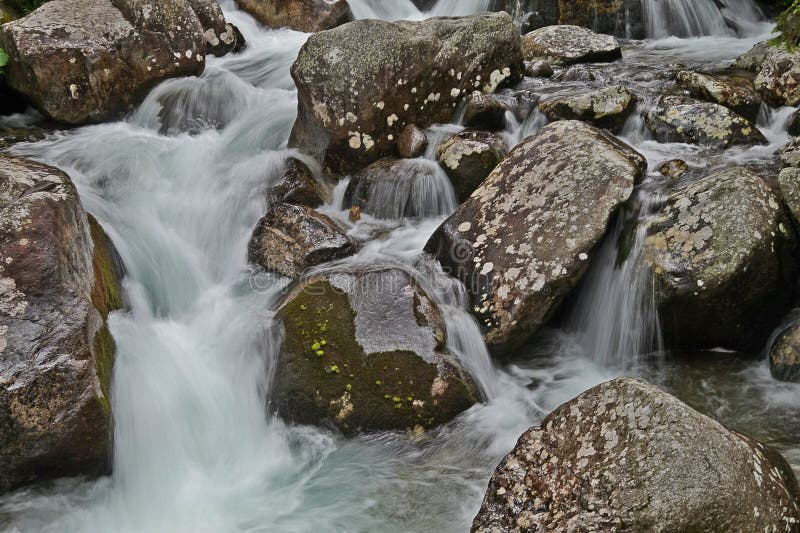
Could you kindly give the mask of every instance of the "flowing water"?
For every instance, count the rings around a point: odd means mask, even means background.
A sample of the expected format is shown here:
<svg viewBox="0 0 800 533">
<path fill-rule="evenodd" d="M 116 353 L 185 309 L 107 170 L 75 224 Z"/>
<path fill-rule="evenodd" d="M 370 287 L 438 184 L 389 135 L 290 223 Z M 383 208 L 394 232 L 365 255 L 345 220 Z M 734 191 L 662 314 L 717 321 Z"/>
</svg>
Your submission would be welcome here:
<svg viewBox="0 0 800 533">
<path fill-rule="evenodd" d="M 420 253 L 427 239 L 455 205 L 452 192 L 428 153 L 402 187 L 376 198 L 382 208 L 352 224 L 341 206 L 347 182 L 337 185 L 330 204 L 321 208 L 365 244 L 358 255 L 320 270 L 356 264 L 373 268 L 389 265 L 409 271 L 441 306 L 451 348 L 488 398 L 451 423 L 423 436 L 384 432 L 347 440 L 316 428 L 288 426 L 265 414 L 265 402 L 281 336 L 270 312 L 288 282 L 252 269 L 246 262 L 246 245 L 253 227 L 266 210 L 265 189 L 279 178 L 285 159 L 294 153 L 285 149 L 298 102 L 288 70 L 307 35 L 286 30 L 266 31 L 227 0 L 222 3 L 229 19 L 245 33 L 249 45 L 242 54 L 210 60 L 205 75 L 162 83 L 126 121 L 63 132 L 36 143 L 16 145 L 15 151 L 64 168 L 74 179 L 86 206 L 107 229 L 127 267 L 125 287 L 131 309 L 113 315 L 111 325 L 118 347 L 112 398 L 115 420 L 114 475 L 100 480 L 67 479 L 27 488 L 0 499 L 0 530 L 57 532 L 466 531 L 478 508 L 492 469 L 525 430 L 553 408 L 597 383 L 624 374 L 638 374 L 657 382 L 702 411 L 780 448 L 796 468 L 800 467 L 800 429 L 796 415 L 800 386 L 772 381 L 765 363 L 725 353 L 665 354 L 660 344 L 652 282 L 638 260 L 644 233 L 631 229 L 661 202 L 663 179 L 653 172 L 661 161 L 678 157 L 703 170 L 738 163 L 769 169 L 774 151 L 788 139 L 785 123 L 791 109 L 765 110 L 758 124 L 771 143 L 765 147 L 713 151 L 687 145 L 655 143 L 634 116 L 621 136 L 648 157 L 651 174 L 637 190 L 633 207 L 620 215 L 559 328 L 545 331 L 500 368 L 491 362 L 474 319 L 466 311 L 466 290 Z M 684 19 L 661 13 L 661 24 L 682 23 L 700 38 L 669 38 L 628 43 L 623 62 L 592 67 L 594 81 L 560 85 L 551 80 L 525 80 L 520 89 L 545 94 L 626 78 L 641 97 L 643 110 L 669 83 L 662 66 L 678 61 L 701 68 L 723 66 L 769 32 L 768 24 L 752 22 L 746 32 L 718 24 L 726 10 L 755 9 L 748 0 L 703 1 Z M 408 1 L 351 0 L 357 16 L 396 19 L 471 12 L 485 7 L 486 2 L 440 2 L 424 16 Z M 537 113 L 511 120 L 507 137 L 512 144 L 547 122 Z M 461 128 L 457 124 L 432 127 L 432 139 Z M 417 216 L 402 219 L 399 204 L 418 206 Z"/>
</svg>

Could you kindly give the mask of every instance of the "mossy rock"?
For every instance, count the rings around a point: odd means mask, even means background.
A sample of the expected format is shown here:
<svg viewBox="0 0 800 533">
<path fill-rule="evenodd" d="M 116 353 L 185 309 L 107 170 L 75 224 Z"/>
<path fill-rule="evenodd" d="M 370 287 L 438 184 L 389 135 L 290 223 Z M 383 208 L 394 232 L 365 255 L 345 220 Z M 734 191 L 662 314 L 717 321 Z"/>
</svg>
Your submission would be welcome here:
<svg viewBox="0 0 800 533">
<path fill-rule="evenodd" d="M 357 273 L 345 272 L 310 278 L 295 288 L 286 298 L 276 315 L 286 330 L 274 383 L 274 405 L 284 418 L 295 423 L 333 426 L 348 436 L 367 431 L 427 428 L 449 421 L 475 403 L 477 394 L 473 384 L 445 349 L 445 337 L 438 309 L 412 278 L 403 271 L 392 269 Z"/>
</svg>

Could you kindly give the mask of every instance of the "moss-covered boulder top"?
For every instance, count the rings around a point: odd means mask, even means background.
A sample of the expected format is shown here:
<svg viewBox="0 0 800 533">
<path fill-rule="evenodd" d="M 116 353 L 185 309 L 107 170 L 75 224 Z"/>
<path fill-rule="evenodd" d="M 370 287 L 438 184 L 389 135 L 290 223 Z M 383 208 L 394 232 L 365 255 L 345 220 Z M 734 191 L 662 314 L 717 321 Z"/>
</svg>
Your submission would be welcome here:
<svg viewBox="0 0 800 533">
<path fill-rule="evenodd" d="M 468 17 L 432 19 L 420 22 L 386 22 L 374 20 L 360 20 L 311 36 L 300 52 L 291 72 L 298 89 L 299 111 L 289 145 L 315 157 L 334 173 L 358 170 L 383 157 L 397 153 L 397 141 L 408 123 L 426 127 L 432 124 L 450 121 L 458 104 L 474 90 L 491 93 L 503 85 L 520 79 L 524 70 L 519 34 L 510 16 L 505 13 L 484 13 Z"/>
<path fill-rule="evenodd" d="M 760 348 L 770 330 L 792 303 L 793 281 L 796 271 L 796 236 L 785 211 L 782 198 L 756 174 L 744 167 L 734 167 L 707 176 L 682 187 L 671 194 L 661 211 L 650 221 L 644 251 L 644 258 L 653 271 L 661 299 L 661 315 L 665 336 L 670 343 L 696 347 L 726 346 L 733 349 Z"/>
<path fill-rule="evenodd" d="M 474 386 L 445 348 L 445 332 L 437 306 L 405 271 L 391 270 L 334 273 L 310 278 L 294 289 L 286 298 L 276 315 L 286 330 L 274 382 L 273 402 L 280 415 L 292 422 L 307 424 L 328 424 L 349 435 L 367 431 L 432 427 L 450 420 L 473 404 L 477 400 Z"/>
<path fill-rule="evenodd" d="M 800 521 L 797 480 L 789 464 L 773 449 L 730 430 L 654 386 L 639 380 L 622 378 L 597 386 L 561 406 L 521 437 L 513 451 L 501 462 L 490 482 L 480 511 L 473 524 L 472 532 L 524 531 L 739 532 L 771 531 L 796 532 Z"/>
<path fill-rule="evenodd" d="M 27 97 L 48 117 L 67 124 L 86 124 L 119 118 L 139 103 L 155 84 L 170 77 L 196 75 L 204 71 L 206 53 L 221 55 L 237 47 L 238 33 L 225 19 L 219 6 L 212 0 L 59 0 L 46 3 L 26 16 L 3 26 L 0 32 L 0 46 L 9 54 L 9 63 L 5 70 L 9 86 Z"/>
<path fill-rule="evenodd" d="M 494 353 L 506 353 L 519 345 L 550 318 L 563 299 L 584 275 L 597 245 L 604 236 L 612 216 L 630 196 L 646 165 L 644 157 L 605 131 L 579 121 L 558 121 L 544 127 L 518 144 L 461 206 L 432 236 L 425 248 L 439 260 L 445 270 L 466 284 L 471 297 L 471 309 L 485 331 L 485 340 Z"/>
<path fill-rule="evenodd" d="M 102 473 L 109 467 L 111 417 L 108 398 L 115 345 L 106 326 L 107 313 L 122 306 L 117 258 L 100 226 L 88 217 L 81 206 L 75 189 L 68 176 L 59 170 L 35 162 L 0 155 L 0 336 L 0 492 L 35 477 Z"/>
</svg>

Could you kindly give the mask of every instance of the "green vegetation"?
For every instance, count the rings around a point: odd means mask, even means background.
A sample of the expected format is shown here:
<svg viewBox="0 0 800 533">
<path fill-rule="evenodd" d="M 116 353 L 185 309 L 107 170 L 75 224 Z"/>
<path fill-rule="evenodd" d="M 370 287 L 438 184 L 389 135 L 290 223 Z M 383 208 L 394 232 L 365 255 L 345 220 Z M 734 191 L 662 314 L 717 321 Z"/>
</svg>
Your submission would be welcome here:
<svg viewBox="0 0 800 533">
<path fill-rule="evenodd" d="M 8 2 L 11 6 L 20 11 L 24 13 L 28 13 L 34 10 L 40 6 L 48 0 L 9 0 Z"/>
<path fill-rule="evenodd" d="M 788 6 L 778 17 L 776 31 L 781 32 L 781 35 L 774 38 L 769 42 L 774 46 L 782 46 L 790 50 L 796 50 L 800 44 L 800 0 L 782 0 L 782 5 Z"/>
</svg>

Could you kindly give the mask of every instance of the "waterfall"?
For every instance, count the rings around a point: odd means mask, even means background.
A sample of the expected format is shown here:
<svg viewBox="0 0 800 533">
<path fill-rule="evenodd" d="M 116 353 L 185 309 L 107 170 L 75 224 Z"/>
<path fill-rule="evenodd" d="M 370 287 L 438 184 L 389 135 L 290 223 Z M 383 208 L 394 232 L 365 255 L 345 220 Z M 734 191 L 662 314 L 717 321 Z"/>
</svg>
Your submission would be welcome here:
<svg viewBox="0 0 800 533">
<path fill-rule="evenodd" d="M 732 36 L 751 35 L 756 29 L 758 22 L 763 21 L 764 17 L 752 0 L 693 0 L 642 0 L 642 12 L 645 24 L 647 37 L 657 39 L 669 37 Z"/>
<path fill-rule="evenodd" d="M 646 219 L 663 200 L 659 195 L 639 188 L 633 200 L 634 207 L 625 209 L 618 218 L 613 229 L 599 250 L 570 318 L 569 329 L 576 332 L 577 342 L 583 351 L 604 368 L 613 368 L 628 372 L 635 372 L 641 363 L 640 357 L 646 354 L 663 352 L 655 289 L 649 270 L 641 259 L 647 230 Z"/>
</svg>

